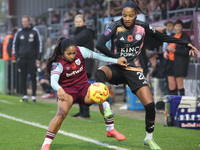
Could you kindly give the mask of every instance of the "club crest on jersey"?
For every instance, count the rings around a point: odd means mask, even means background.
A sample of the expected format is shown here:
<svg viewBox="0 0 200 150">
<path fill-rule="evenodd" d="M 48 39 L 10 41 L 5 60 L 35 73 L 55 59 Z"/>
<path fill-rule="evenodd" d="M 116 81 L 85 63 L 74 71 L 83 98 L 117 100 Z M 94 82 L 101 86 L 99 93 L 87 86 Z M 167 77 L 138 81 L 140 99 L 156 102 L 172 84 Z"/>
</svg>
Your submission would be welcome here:
<svg viewBox="0 0 200 150">
<path fill-rule="evenodd" d="M 82 64 L 81 63 L 80 59 L 76 59 L 78 60 L 75 60 L 75 63 L 78 65 Z"/>
<path fill-rule="evenodd" d="M 140 40 L 142 39 L 142 35 L 140 34 L 136 34 L 135 37 L 135 39 L 139 41 Z"/>
<path fill-rule="evenodd" d="M 109 28 L 108 27 L 104 33 L 105 36 L 108 36 L 112 31 L 113 30 Z"/>
<path fill-rule="evenodd" d="M 24 35 L 21 35 L 20 38 L 21 40 L 25 39 Z"/>
<path fill-rule="evenodd" d="M 52 71 L 56 69 L 59 64 L 57 63 L 53 63 L 52 66 L 52 70 L 51 68 Z"/>
<path fill-rule="evenodd" d="M 66 70 L 70 70 L 70 66 L 68 66 L 67 65 Z"/>
</svg>

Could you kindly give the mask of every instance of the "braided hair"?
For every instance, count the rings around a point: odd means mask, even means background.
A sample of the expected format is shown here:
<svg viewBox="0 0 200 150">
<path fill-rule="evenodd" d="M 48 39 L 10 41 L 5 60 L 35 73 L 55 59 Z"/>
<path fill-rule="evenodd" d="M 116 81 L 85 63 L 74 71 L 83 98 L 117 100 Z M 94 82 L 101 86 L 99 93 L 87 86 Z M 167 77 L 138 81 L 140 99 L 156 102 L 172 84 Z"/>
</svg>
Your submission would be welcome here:
<svg viewBox="0 0 200 150">
<path fill-rule="evenodd" d="M 110 9 L 109 10 L 110 14 L 115 15 L 122 12 L 123 8 L 128 7 L 134 8 L 136 12 L 139 11 L 146 15 L 150 14 L 149 13 L 149 11 L 147 7 L 147 3 L 146 0 L 124 0 L 124 1 L 121 7 L 116 7 L 112 8 L 110 5 L 110 1 L 112 0 L 108 0 L 107 2 L 107 6 L 108 5 Z M 107 12 L 106 15 L 108 14 Z"/>
</svg>

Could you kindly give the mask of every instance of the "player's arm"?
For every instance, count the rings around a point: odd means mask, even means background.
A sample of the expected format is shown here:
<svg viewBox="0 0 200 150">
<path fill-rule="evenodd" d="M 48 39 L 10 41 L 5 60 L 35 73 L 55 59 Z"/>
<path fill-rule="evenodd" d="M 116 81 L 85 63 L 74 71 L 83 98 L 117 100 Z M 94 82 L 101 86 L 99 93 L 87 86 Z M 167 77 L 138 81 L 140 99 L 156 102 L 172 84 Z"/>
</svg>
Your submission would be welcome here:
<svg viewBox="0 0 200 150">
<path fill-rule="evenodd" d="M 59 63 L 54 63 L 52 64 L 51 77 L 50 79 L 51 83 L 51 87 L 56 91 L 57 91 L 58 100 L 64 101 L 67 100 L 67 95 L 63 88 L 59 85 L 58 80 L 59 82 L 60 75 L 63 71 L 63 66 Z"/>
<path fill-rule="evenodd" d="M 85 58 L 89 58 L 96 59 L 101 61 L 115 63 L 125 67 L 127 67 L 127 61 L 125 57 L 121 57 L 117 59 L 118 58 L 113 58 L 105 56 L 105 55 L 94 52 L 84 47 L 79 47 L 80 50 L 83 57 Z"/>
<path fill-rule="evenodd" d="M 19 40 L 19 34 L 18 36 L 20 30 L 21 32 L 21 30 L 20 28 L 16 33 L 14 37 L 12 46 L 13 52 L 13 53 L 15 56 L 15 60 L 18 61 L 18 54 Z"/>
<path fill-rule="evenodd" d="M 146 33 L 157 39 L 163 41 L 161 42 L 175 43 L 179 44 L 184 45 L 186 46 L 189 52 L 189 56 L 191 54 L 194 56 L 195 53 L 198 54 L 198 50 L 191 44 L 188 41 L 176 38 L 172 36 L 169 36 L 165 34 L 163 34 L 159 32 L 154 28 L 149 25 L 146 25 L 145 28 Z"/>
<path fill-rule="evenodd" d="M 113 53 L 107 48 L 106 44 L 111 38 L 115 33 L 116 31 L 115 22 L 113 23 L 106 29 L 104 33 L 103 32 L 97 42 L 96 47 L 99 51 L 107 56 L 115 58 L 118 58 L 118 56 Z"/>
</svg>

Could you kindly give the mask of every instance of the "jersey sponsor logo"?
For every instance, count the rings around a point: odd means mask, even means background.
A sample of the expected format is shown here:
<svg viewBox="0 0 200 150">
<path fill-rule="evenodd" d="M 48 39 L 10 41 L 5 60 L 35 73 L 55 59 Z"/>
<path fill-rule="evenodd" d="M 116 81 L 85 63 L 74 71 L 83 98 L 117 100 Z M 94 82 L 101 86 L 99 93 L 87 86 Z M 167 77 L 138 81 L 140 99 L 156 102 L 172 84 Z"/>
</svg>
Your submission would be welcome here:
<svg viewBox="0 0 200 150">
<path fill-rule="evenodd" d="M 75 59 L 75 63 L 78 65 L 82 64 L 81 63 L 80 59 L 78 58 L 76 61 Z"/>
<path fill-rule="evenodd" d="M 77 70 L 72 72 L 73 73 L 66 73 L 66 77 L 68 77 L 78 74 L 83 71 L 83 66 L 81 66 L 81 68 Z"/>
<path fill-rule="evenodd" d="M 135 39 L 139 41 L 140 40 L 142 39 L 142 35 L 140 34 L 136 34 L 135 37 Z"/>
<path fill-rule="evenodd" d="M 109 28 L 108 27 L 104 33 L 105 36 L 108 36 L 112 31 L 113 30 Z"/>
<path fill-rule="evenodd" d="M 53 62 L 51 71 L 55 70 L 59 64 L 58 63 L 54 63 Z"/>
<path fill-rule="evenodd" d="M 124 37 L 121 37 L 120 40 L 123 41 L 125 40 Z"/>
<path fill-rule="evenodd" d="M 129 47 L 121 48 L 120 56 L 123 57 L 129 57 L 137 55 L 137 54 L 139 51 L 140 47 L 138 46 L 134 47 Z"/>
</svg>

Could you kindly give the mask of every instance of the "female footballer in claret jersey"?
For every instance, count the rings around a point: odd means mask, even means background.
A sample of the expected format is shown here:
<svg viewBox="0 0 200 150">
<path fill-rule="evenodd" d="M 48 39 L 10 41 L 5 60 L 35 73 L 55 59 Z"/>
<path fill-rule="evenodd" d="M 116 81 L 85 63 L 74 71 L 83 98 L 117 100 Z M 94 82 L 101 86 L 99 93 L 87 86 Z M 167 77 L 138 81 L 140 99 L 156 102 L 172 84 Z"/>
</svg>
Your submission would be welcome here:
<svg viewBox="0 0 200 150">
<path fill-rule="evenodd" d="M 84 58 L 90 58 L 95 59 L 107 62 L 111 62 L 125 67 L 127 66 L 127 60 L 123 57 L 117 58 L 119 59 L 114 58 L 110 58 L 106 56 L 103 56 L 99 54 L 89 50 L 87 48 L 83 47 L 76 46 L 75 42 L 71 39 L 62 37 L 59 38 L 53 54 L 48 60 L 47 65 L 47 74 L 50 75 L 51 83 L 52 88 L 57 91 L 58 109 L 55 117 L 51 121 L 49 125 L 43 145 L 42 144 L 41 150 L 50 150 L 50 145 L 56 134 L 60 128 L 63 121 L 67 115 L 69 110 L 74 102 L 76 102 L 88 105 L 92 104 L 92 103 L 87 96 L 87 90 L 91 83 L 88 83 L 88 79 L 86 74 Z M 112 137 L 116 137 L 113 134 L 117 134 L 122 138 L 118 140 L 123 140 L 126 138 L 114 129 L 114 126 L 112 126 L 112 132 L 108 131 L 110 128 L 108 124 L 107 129 L 107 135 Z M 102 114 L 104 114 L 107 112 L 103 111 Z M 115 132 L 113 133 L 113 129 Z M 106 103 L 108 102 L 103 102 Z"/>
<path fill-rule="evenodd" d="M 188 53 L 196 54 L 199 52 L 196 48 L 186 41 L 165 35 L 160 33 L 148 24 L 147 23 L 136 20 L 138 11 L 148 14 L 148 10 L 144 0 L 126 0 L 121 7 L 112 8 L 110 14 L 122 13 L 121 19 L 111 23 L 105 31 L 100 37 L 97 42 L 96 47 L 100 52 L 110 57 L 116 58 L 123 57 L 127 59 L 129 65 L 125 68 L 112 64 L 104 66 L 97 70 L 96 75 L 96 82 L 103 82 L 107 81 L 110 83 L 115 85 L 125 83 L 130 87 L 132 93 L 136 94 L 144 106 L 146 115 L 145 114 L 146 136 L 144 139 L 143 143 L 151 148 L 149 149 L 160 149 L 153 139 L 153 135 L 155 118 L 155 106 L 153 98 L 147 82 L 143 74 L 143 70 L 140 65 L 139 59 L 144 41 L 144 36 L 149 35 L 155 38 L 164 42 L 181 44 L 186 46 Z M 106 42 L 111 40 L 111 51 L 106 46 Z M 141 5 L 139 4 L 144 3 Z"/>
</svg>

